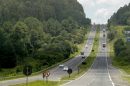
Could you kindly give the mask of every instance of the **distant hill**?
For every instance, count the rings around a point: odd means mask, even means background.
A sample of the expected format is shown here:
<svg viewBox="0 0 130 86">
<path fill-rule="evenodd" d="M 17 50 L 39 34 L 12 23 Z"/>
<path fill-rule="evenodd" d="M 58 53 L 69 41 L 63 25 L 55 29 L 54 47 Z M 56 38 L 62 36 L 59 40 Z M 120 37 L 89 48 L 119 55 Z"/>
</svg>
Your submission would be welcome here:
<svg viewBox="0 0 130 86">
<path fill-rule="evenodd" d="M 125 5 L 125 6 L 120 8 L 117 12 L 118 13 L 114 13 L 112 17 L 109 19 L 109 23 L 110 23 L 114 25 L 130 25 L 130 3 L 129 5 Z"/>
<path fill-rule="evenodd" d="M 84 12 L 82 6 L 76 1 L 78 0 L 0 0 L 0 24 L 2 25 L 4 21 L 10 21 L 15 22 L 19 20 L 21 20 L 27 17 L 34 17 L 40 20 L 40 21 L 47 20 L 51 18 L 53 18 L 59 21 L 60 21 L 69 17 L 71 17 L 79 23 L 82 24 L 86 24 L 87 20 L 86 20 Z"/>
</svg>

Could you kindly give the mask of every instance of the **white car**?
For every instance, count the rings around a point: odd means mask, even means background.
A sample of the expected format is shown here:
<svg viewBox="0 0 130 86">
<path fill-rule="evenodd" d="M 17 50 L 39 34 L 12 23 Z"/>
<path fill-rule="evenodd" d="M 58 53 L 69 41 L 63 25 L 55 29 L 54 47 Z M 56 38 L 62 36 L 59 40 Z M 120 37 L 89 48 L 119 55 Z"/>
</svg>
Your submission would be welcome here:
<svg viewBox="0 0 130 86">
<path fill-rule="evenodd" d="M 65 66 L 62 64 L 60 64 L 59 67 L 62 68 Z"/>
<path fill-rule="evenodd" d="M 68 67 L 66 65 L 63 69 L 63 71 L 67 71 L 68 69 Z"/>
<path fill-rule="evenodd" d="M 92 45 L 92 43 L 89 43 L 89 45 Z"/>
</svg>

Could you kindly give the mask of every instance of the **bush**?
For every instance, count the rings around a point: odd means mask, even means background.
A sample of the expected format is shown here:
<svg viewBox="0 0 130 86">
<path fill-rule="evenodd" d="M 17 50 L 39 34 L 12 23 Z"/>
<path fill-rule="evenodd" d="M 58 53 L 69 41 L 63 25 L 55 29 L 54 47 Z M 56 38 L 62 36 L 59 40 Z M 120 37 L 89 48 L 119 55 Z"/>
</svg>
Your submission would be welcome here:
<svg viewBox="0 0 130 86">
<path fill-rule="evenodd" d="M 114 47 L 114 48 L 116 56 L 120 56 L 119 55 L 122 51 L 126 49 L 124 41 L 121 39 L 119 39 L 115 42 Z"/>
<path fill-rule="evenodd" d="M 115 32 L 111 32 L 111 30 L 108 34 L 108 38 L 110 41 L 114 39 L 115 37 Z"/>
<path fill-rule="evenodd" d="M 20 66 L 17 66 L 16 69 L 16 74 L 23 71 L 21 70 L 24 69 Z"/>
</svg>

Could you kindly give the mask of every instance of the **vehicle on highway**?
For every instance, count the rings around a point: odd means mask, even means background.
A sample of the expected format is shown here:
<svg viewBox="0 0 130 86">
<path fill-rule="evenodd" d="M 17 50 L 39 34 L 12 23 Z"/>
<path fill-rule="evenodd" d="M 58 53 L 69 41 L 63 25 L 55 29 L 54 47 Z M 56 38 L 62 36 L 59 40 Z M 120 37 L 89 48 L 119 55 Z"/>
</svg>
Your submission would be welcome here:
<svg viewBox="0 0 130 86">
<path fill-rule="evenodd" d="M 65 66 L 62 64 L 60 64 L 59 67 L 62 68 Z"/>
<path fill-rule="evenodd" d="M 67 71 L 68 69 L 68 67 L 66 66 L 64 66 L 63 71 Z"/>
<path fill-rule="evenodd" d="M 105 32 L 105 29 L 103 29 L 103 32 Z"/>
<path fill-rule="evenodd" d="M 89 44 L 90 45 L 92 45 L 91 41 Z"/>
<path fill-rule="evenodd" d="M 82 54 L 82 58 L 85 58 L 84 54 L 83 56 Z"/>
<path fill-rule="evenodd" d="M 102 43 L 103 48 L 105 48 L 106 47 L 106 43 Z"/>
</svg>

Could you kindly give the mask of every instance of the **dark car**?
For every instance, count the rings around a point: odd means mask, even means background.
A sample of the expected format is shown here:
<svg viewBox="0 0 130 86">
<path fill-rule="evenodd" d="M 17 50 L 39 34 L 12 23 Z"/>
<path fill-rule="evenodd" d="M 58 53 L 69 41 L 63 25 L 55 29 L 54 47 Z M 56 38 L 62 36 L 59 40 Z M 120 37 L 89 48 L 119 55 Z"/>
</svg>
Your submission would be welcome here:
<svg viewBox="0 0 130 86">
<path fill-rule="evenodd" d="M 83 58 L 85 58 L 84 54 L 82 57 Z"/>
</svg>

